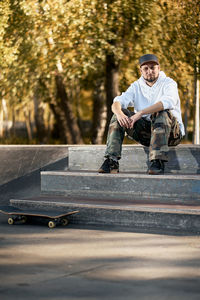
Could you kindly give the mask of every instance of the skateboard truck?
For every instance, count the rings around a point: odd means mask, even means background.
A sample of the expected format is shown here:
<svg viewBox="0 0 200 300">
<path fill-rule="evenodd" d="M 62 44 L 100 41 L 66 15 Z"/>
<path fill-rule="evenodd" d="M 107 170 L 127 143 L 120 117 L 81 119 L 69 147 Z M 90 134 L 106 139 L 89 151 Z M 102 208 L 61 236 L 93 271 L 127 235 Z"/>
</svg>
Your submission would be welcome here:
<svg viewBox="0 0 200 300">
<path fill-rule="evenodd" d="M 60 219 L 58 219 L 52 220 L 48 222 L 48 227 L 50 228 L 54 228 L 58 225 L 62 225 L 65 226 L 69 223 L 68 219 L 64 218 Z"/>
<path fill-rule="evenodd" d="M 11 225 L 15 224 L 17 222 L 23 223 L 23 224 L 27 222 L 27 217 L 25 216 L 11 216 L 13 217 L 9 217 L 8 220 L 8 224 Z"/>
</svg>

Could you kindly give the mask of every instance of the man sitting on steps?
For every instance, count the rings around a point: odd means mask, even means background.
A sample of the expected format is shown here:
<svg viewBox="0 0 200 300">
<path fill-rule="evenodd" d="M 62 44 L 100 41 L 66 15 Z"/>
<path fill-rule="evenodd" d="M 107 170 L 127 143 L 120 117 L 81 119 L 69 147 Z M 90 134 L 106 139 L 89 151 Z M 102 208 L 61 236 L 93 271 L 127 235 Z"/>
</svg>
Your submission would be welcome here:
<svg viewBox="0 0 200 300">
<path fill-rule="evenodd" d="M 148 173 L 155 175 L 164 173 L 164 163 L 168 161 L 168 146 L 175 146 L 179 144 L 185 133 L 181 115 L 180 101 L 176 82 L 172 79 L 166 76 L 164 72 L 160 70 L 160 65 L 157 57 L 152 54 L 147 54 L 140 57 L 139 61 L 141 76 L 137 81 L 133 82 L 129 88 L 121 95 L 114 98 L 112 106 L 112 111 L 114 114 L 110 122 L 109 130 L 107 140 L 107 146 L 105 154 L 106 159 L 100 168 L 99 173 L 119 173 L 119 165 L 118 161 L 121 157 L 122 145 L 125 133 L 131 138 L 143 145 L 149 147 L 149 153 L 150 167 Z M 134 107 L 134 112 L 127 109 L 129 107 Z"/>
</svg>

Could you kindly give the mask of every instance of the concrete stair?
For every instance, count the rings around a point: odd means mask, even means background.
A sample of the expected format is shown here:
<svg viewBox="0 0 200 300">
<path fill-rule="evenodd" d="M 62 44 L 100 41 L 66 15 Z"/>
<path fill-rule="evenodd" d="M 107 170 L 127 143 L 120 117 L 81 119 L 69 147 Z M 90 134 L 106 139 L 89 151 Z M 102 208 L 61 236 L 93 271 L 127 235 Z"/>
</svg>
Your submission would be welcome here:
<svg viewBox="0 0 200 300">
<path fill-rule="evenodd" d="M 123 154 L 120 164 L 120 174 L 98 174 L 97 171 L 103 160 L 105 146 L 72 146 L 68 148 L 69 158 L 69 166 L 68 171 L 53 171 L 41 172 L 41 197 L 32 199 L 11 199 L 10 201 L 14 206 L 59 210 L 67 209 L 74 210 L 78 209 L 80 213 L 71 217 L 71 222 L 87 225 L 119 226 L 131 229 L 140 228 L 148 228 L 187 231 L 200 231 L 200 146 L 186 145 L 171 149 L 170 154 L 171 160 L 167 167 L 167 174 L 163 175 L 153 176 L 147 175 L 146 171 L 148 166 L 148 151 L 145 147 L 132 145 L 123 147 Z"/>
<path fill-rule="evenodd" d="M 41 172 L 41 189 L 44 194 L 74 196 L 92 199 L 115 199 L 123 201 L 125 200 L 140 200 L 153 201 L 156 203 L 170 203 L 174 202 L 183 204 L 200 203 L 200 175 L 158 175 L 158 176 L 142 174 L 126 174 L 122 173 L 116 174 L 100 174 L 92 172 L 91 173 L 69 172 Z"/>
<path fill-rule="evenodd" d="M 180 145 L 176 147 L 171 147 L 169 153 L 169 161 L 166 165 L 166 172 L 176 174 L 200 174 L 200 146 L 196 145 Z M 82 170 L 89 171 L 97 171 L 102 163 L 106 147 L 105 145 L 95 146 L 90 146 L 75 146 L 69 147 L 69 170 L 78 171 Z M 149 152 L 148 147 L 144 147 L 137 145 L 124 145 L 122 149 L 122 157 L 120 161 L 120 172 L 146 173 L 149 164 L 148 161 L 148 156 Z"/>
<path fill-rule="evenodd" d="M 198 233 L 200 230 L 200 206 L 194 205 L 156 204 L 150 203 L 146 203 L 140 200 L 140 202 L 127 200 L 121 201 L 107 199 L 103 200 L 78 198 L 74 196 L 62 196 L 42 195 L 41 197 L 28 199 L 11 199 L 10 201 L 12 205 L 26 209 L 40 209 L 58 211 L 64 211 L 79 210 L 79 213 L 71 216 L 70 221 L 71 223 L 89 226 L 95 226 L 117 228 L 115 227 L 125 230 L 134 230 L 132 231 L 142 230 L 147 232 L 152 230 L 170 233 L 175 231 L 176 232 Z"/>
</svg>

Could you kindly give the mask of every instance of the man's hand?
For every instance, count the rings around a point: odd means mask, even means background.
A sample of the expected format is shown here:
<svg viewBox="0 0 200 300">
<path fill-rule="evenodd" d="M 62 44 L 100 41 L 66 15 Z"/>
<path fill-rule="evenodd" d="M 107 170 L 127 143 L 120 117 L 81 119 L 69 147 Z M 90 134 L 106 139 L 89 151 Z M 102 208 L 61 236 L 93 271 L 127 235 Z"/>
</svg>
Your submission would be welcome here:
<svg viewBox="0 0 200 300">
<path fill-rule="evenodd" d="M 114 102 L 112 105 L 112 112 L 115 114 L 120 125 L 120 126 L 128 128 L 130 128 L 130 122 L 129 117 L 124 114 L 121 108 L 121 106 L 120 102 Z"/>
<path fill-rule="evenodd" d="M 127 116 L 121 111 L 121 112 L 116 114 L 117 119 L 120 125 L 120 126 L 128 128 L 130 128 L 130 118 Z"/>
<path fill-rule="evenodd" d="M 134 114 L 134 115 L 129 118 L 129 128 L 133 128 L 134 125 L 137 120 L 138 122 L 139 118 L 140 120 L 142 116 L 142 112 L 141 111 Z"/>
<path fill-rule="evenodd" d="M 136 121 L 137 121 L 142 117 L 142 113 L 140 112 L 135 113 L 133 116 L 130 117 L 126 116 L 123 112 L 116 115 L 119 123 L 122 127 L 125 127 L 131 129 L 129 128 L 133 128 L 134 125 Z"/>
<path fill-rule="evenodd" d="M 164 110 L 164 106 L 163 106 L 162 102 L 158 102 L 136 113 L 132 116 L 130 118 L 123 113 L 120 102 L 117 101 L 112 104 L 112 111 L 117 117 L 117 119 L 119 123 L 122 127 L 130 128 L 134 128 L 133 127 L 136 121 L 138 121 L 144 115 L 151 114 L 159 111 Z"/>
</svg>

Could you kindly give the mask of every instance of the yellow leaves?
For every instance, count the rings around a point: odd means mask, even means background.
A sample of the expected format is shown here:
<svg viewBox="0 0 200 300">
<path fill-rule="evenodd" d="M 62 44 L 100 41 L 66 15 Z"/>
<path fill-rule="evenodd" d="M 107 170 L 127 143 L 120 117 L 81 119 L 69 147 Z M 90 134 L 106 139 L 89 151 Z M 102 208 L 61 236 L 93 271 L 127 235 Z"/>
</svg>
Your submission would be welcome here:
<svg viewBox="0 0 200 300">
<path fill-rule="evenodd" d="M 163 7 L 164 0 L 160 2 L 156 0 L 75 0 L 47 0 L 43 1 L 33 0 L 24 0 L 12 1 L 12 11 L 9 6 L 10 0 L 0 1 L 0 62 L 3 67 L 5 87 L 9 90 L 9 83 L 18 86 L 14 93 L 22 94 L 25 99 L 30 94 L 34 82 L 41 78 L 45 81 L 52 81 L 57 69 L 62 70 L 67 84 L 71 85 L 75 78 L 82 81 L 90 74 L 104 74 L 106 53 L 114 54 L 115 59 L 123 65 L 124 78 L 129 81 L 137 74 L 135 70 L 133 75 L 134 63 L 129 70 L 130 61 L 136 58 L 144 51 L 154 50 L 160 54 L 164 63 L 169 72 L 174 72 L 169 64 L 167 56 L 173 56 L 182 57 L 184 50 L 179 50 L 175 37 L 184 28 L 190 41 L 183 39 L 184 48 L 192 45 L 190 36 L 198 31 L 198 23 L 192 23 L 193 15 L 188 11 L 186 15 L 189 21 L 184 24 L 176 21 L 181 19 L 184 7 L 179 10 L 174 0 L 167 0 L 168 5 Z M 180 72 L 176 71 L 178 77 Z"/>
<path fill-rule="evenodd" d="M 38 1 L 32 0 L 21 0 L 20 2 L 20 6 L 23 11 L 26 14 L 24 15 L 35 17 L 39 14 L 39 6 Z M 14 5 L 18 6 L 17 0 L 15 4 L 14 2 Z"/>
<path fill-rule="evenodd" d="M 7 0 L 4 2 L 5 1 L 1 2 L 0 3 L 0 40 L 4 39 L 3 38 L 3 36 L 7 27 L 8 27 L 8 24 L 7 24 L 9 16 L 11 13 L 9 6 L 9 4 Z"/>
</svg>

